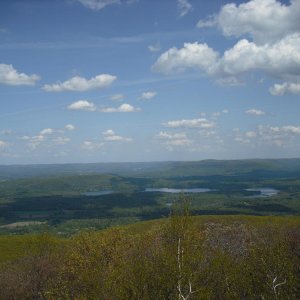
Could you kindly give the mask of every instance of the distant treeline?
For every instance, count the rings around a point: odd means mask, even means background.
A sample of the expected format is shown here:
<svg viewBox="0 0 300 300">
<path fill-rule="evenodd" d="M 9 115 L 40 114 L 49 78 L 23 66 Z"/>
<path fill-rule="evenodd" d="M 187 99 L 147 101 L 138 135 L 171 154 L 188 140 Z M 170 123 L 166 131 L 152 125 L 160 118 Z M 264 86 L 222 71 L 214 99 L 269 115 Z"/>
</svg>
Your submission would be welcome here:
<svg viewBox="0 0 300 300">
<path fill-rule="evenodd" d="M 129 176 L 156 176 L 160 177 L 181 176 L 196 176 L 225 175 L 251 173 L 256 173 L 261 175 L 265 174 L 274 176 L 278 172 L 284 172 L 293 176 L 300 173 L 300 158 L 292 159 L 256 159 L 234 160 L 215 160 L 187 161 L 183 162 L 179 161 L 151 162 L 123 163 L 111 163 L 51 164 L 25 165 L 0 165 L 0 179 L 25 178 L 31 177 L 73 175 L 102 174 L 113 174 Z"/>
</svg>

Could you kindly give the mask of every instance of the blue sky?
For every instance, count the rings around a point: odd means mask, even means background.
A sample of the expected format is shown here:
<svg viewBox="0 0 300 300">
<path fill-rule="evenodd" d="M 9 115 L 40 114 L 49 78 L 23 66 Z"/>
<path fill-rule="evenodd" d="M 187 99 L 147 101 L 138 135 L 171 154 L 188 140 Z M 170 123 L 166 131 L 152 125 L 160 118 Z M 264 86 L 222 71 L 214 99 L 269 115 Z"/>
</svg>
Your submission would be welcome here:
<svg viewBox="0 0 300 300">
<path fill-rule="evenodd" d="M 300 157 L 300 1 L 253 0 L 249 1 L 149 0 L 25 0 L 0 1 L 0 164 L 143 161 L 222 159 Z"/>
</svg>

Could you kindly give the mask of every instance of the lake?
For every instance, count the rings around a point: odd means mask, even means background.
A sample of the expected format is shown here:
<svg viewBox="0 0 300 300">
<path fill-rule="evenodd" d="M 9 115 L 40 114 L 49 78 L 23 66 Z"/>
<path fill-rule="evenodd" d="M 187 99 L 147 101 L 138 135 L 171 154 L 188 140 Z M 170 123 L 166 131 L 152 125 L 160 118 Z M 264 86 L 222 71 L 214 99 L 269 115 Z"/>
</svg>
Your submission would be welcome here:
<svg viewBox="0 0 300 300">
<path fill-rule="evenodd" d="M 112 190 L 105 190 L 101 191 L 97 191 L 85 192 L 80 195 L 87 196 L 99 196 L 112 194 L 115 192 Z"/>
<path fill-rule="evenodd" d="M 172 193 L 204 193 L 214 191 L 216 191 L 208 188 L 195 188 L 185 189 L 167 188 L 147 188 L 146 187 L 145 192 L 155 192 Z"/>
<path fill-rule="evenodd" d="M 247 191 L 255 192 L 259 192 L 260 194 L 253 195 L 249 196 L 246 196 L 246 198 L 254 198 L 269 197 L 277 195 L 279 192 L 279 190 L 275 190 L 277 189 L 266 187 L 262 187 L 264 188 L 254 188 L 244 189 Z"/>
</svg>

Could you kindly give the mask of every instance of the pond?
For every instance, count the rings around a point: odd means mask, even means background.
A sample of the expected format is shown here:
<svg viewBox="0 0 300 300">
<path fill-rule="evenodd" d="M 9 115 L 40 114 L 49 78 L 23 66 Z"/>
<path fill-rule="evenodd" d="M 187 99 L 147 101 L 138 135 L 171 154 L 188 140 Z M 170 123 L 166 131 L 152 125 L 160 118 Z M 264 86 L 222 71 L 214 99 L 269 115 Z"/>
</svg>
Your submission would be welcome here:
<svg viewBox="0 0 300 300">
<path fill-rule="evenodd" d="M 255 192 L 259 192 L 259 194 L 252 195 L 250 196 L 246 196 L 246 198 L 256 198 L 269 197 L 277 195 L 279 192 L 279 190 L 272 188 L 266 187 L 262 187 L 264 188 L 254 188 L 244 189 L 247 191 Z"/>
<path fill-rule="evenodd" d="M 99 196 L 112 194 L 115 192 L 112 190 L 105 190 L 101 191 L 95 191 L 85 192 L 80 195 L 87 196 Z"/>
<path fill-rule="evenodd" d="M 195 188 L 185 189 L 167 188 L 147 188 L 146 187 L 145 192 L 155 192 L 172 193 L 204 193 L 208 192 L 215 191 L 215 190 L 207 188 Z"/>
</svg>

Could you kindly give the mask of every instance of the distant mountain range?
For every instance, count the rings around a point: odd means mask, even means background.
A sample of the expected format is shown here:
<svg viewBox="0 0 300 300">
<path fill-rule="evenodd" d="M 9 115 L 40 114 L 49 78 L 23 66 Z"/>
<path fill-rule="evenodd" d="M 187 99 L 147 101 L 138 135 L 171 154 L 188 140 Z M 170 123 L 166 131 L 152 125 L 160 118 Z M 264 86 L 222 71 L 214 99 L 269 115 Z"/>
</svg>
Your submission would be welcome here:
<svg viewBox="0 0 300 300">
<path fill-rule="evenodd" d="M 265 175 L 272 174 L 273 178 L 277 172 L 284 173 L 287 175 L 300 176 L 300 158 L 295 158 L 291 159 L 257 159 L 235 160 L 217 160 L 185 161 L 145 162 L 119 163 L 108 163 L 52 164 L 22 165 L 0 165 L 0 180 L 19 178 L 24 178 L 42 176 L 76 175 L 97 174 L 113 174 L 125 176 L 146 177 L 169 177 L 192 176 L 236 175 L 251 174 Z"/>
</svg>

